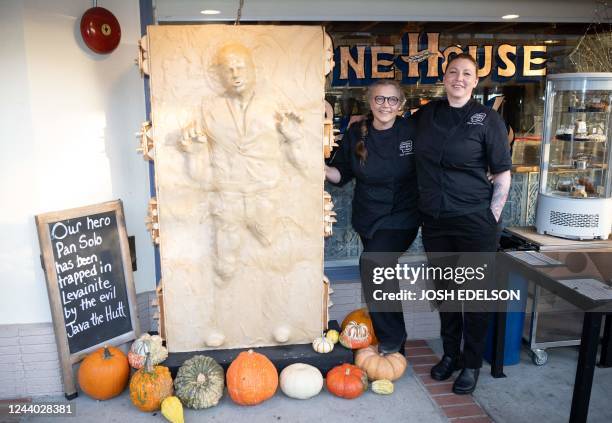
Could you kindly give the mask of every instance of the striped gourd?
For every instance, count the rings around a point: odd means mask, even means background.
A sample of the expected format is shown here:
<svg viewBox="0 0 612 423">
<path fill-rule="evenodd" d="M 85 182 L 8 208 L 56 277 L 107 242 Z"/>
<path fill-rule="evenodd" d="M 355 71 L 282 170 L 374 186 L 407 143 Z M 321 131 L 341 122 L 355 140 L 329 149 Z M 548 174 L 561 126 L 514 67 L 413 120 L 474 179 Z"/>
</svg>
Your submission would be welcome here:
<svg viewBox="0 0 612 423">
<path fill-rule="evenodd" d="M 206 356 L 199 355 L 186 360 L 179 369 L 174 382 L 175 389 L 175 393 L 186 407 L 197 409 L 208 408 L 217 405 L 223 394 L 225 377 L 223 369 L 213 358 Z"/>
</svg>

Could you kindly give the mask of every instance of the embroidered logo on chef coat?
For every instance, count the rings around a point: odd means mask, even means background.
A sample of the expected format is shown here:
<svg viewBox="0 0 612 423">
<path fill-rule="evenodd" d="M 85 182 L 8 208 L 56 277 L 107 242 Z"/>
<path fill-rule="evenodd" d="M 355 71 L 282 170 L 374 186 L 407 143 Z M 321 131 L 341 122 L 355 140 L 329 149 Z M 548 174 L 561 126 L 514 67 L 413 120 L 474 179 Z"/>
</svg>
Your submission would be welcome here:
<svg viewBox="0 0 612 423">
<path fill-rule="evenodd" d="M 483 122 L 486 116 L 486 113 L 474 113 L 470 118 L 469 122 L 466 123 L 469 125 L 483 125 Z"/>
<path fill-rule="evenodd" d="M 408 155 L 413 154 L 413 141 L 411 140 L 407 140 L 400 143 L 399 146 L 400 153 L 400 157 L 403 157 Z"/>
</svg>

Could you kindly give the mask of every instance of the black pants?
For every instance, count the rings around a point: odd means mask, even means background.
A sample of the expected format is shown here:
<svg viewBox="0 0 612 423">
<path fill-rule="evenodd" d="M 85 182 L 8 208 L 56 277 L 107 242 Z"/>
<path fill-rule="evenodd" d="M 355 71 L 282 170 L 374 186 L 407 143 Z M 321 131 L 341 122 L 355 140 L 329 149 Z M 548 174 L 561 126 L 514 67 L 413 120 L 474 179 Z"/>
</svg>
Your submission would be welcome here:
<svg viewBox="0 0 612 423">
<path fill-rule="evenodd" d="M 389 353 L 393 352 L 402 351 L 406 338 L 406 331 L 401 302 L 373 302 L 373 291 L 378 290 L 385 292 L 397 292 L 399 288 L 399 282 L 396 278 L 386 280 L 381 284 L 375 284 L 373 280 L 375 268 L 395 267 L 400 256 L 410 247 L 418 232 L 418 228 L 406 230 L 389 230 L 383 229 L 376 231 L 372 238 L 360 237 L 364 248 L 360 260 L 360 272 L 363 291 L 370 314 L 375 333 L 379 341 L 379 349 Z"/>
<path fill-rule="evenodd" d="M 423 243 L 425 250 L 428 254 L 430 265 L 439 266 L 440 261 L 439 257 L 431 253 L 448 252 L 495 252 L 497 248 L 497 223 L 489 208 L 484 210 L 466 215 L 449 218 L 440 218 L 424 217 L 422 233 Z M 464 368 L 481 368 L 490 316 L 489 312 L 452 311 L 454 312 L 440 312 L 441 328 L 441 335 L 445 355 L 458 358 L 461 354 L 461 342 L 463 337 L 464 347 L 462 356 Z M 435 280 L 438 289 L 445 284 Z M 454 263 L 449 263 L 447 258 L 444 266 Z"/>
</svg>

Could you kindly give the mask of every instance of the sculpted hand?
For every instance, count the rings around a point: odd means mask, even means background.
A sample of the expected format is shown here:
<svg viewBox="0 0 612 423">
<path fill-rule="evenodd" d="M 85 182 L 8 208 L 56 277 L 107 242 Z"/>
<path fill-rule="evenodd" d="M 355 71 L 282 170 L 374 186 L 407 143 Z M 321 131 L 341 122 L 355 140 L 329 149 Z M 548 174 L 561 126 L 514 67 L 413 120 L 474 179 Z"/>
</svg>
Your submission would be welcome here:
<svg viewBox="0 0 612 423">
<path fill-rule="evenodd" d="M 189 153 L 193 151 L 193 147 L 194 143 L 205 143 L 207 139 L 205 134 L 198 122 L 191 122 L 185 126 L 181 128 L 181 137 L 179 141 L 179 148 L 185 152 Z"/>
<path fill-rule="evenodd" d="M 290 142 L 295 142 L 303 137 L 303 131 L 302 126 L 303 118 L 295 112 L 289 111 L 285 111 L 283 112 L 276 112 L 275 119 L 276 117 L 278 131 L 282 134 L 285 139 Z"/>
</svg>

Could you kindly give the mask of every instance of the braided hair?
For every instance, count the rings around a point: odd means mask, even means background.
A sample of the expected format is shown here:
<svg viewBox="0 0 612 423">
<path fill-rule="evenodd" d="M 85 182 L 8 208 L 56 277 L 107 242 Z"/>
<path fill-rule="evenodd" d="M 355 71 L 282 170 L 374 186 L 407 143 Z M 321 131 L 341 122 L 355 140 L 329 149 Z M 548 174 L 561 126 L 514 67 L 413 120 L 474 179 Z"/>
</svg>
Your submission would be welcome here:
<svg viewBox="0 0 612 423">
<path fill-rule="evenodd" d="M 360 122 L 360 139 L 356 145 L 355 154 L 359 159 L 361 165 L 364 165 L 367 159 L 368 153 L 366 145 L 366 141 L 369 131 L 369 127 L 372 125 L 373 117 L 371 110 L 368 114 L 366 119 Z M 374 91 L 377 87 L 386 86 L 394 86 L 399 93 L 400 107 L 402 107 L 405 102 L 405 96 L 399 83 L 396 80 L 382 79 L 376 81 L 369 86 L 366 95 L 368 102 L 372 99 Z"/>
</svg>

